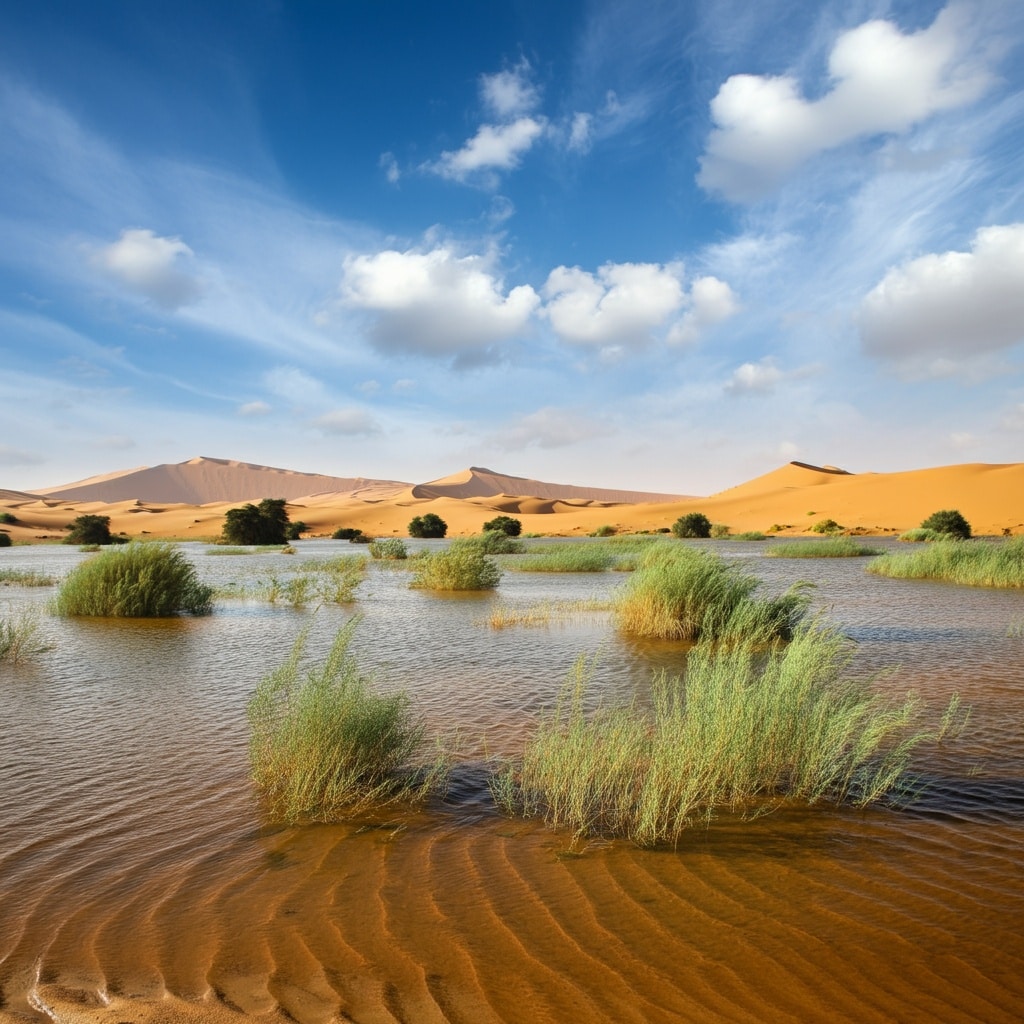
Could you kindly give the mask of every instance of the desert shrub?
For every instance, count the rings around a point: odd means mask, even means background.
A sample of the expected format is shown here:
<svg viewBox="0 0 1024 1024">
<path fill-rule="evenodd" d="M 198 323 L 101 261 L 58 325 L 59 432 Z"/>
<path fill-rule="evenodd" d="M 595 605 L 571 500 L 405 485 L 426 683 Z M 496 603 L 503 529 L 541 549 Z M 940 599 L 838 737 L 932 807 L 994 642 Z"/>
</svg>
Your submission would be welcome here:
<svg viewBox="0 0 1024 1024">
<path fill-rule="evenodd" d="M 595 529 L 590 535 L 592 537 L 604 538 L 614 536 L 617 532 L 617 528 L 609 524 L 605 524 Z"/>
<path fill-rule="evenodd" d="M 16 610 L 0 615 L 0 663 L 6 662 L 13 664 L 49 649 L 39 638 L 39 612 L 36 606 L 24 606 Z"/>
<path fill-rule="evenodd" d="M 836 533 L 841 531 L 845 528 L 838 523 L 833 519 L 827 518 L 814 524 L 811 529 L 816 533 L 823 534 Z"/>
<path fill-rule="evenodd" d="M 347 540 L 351 541 L 363 535 L 361 529 L 348 527 L 339 527 L 332 535 L 332 539 L 339 540 Z"/>
<path fill-rule="evenodd" d="M 285 499 L 276 499 L 264 498 L 258 505 L 248 504 L 227 511 L 222 531 L 224 541 L 229 544 L 246 545 L 284 545 L 288 539 L 287 531 L 290 524 Z"/>
<path fill-rule="evenodd" d="M 442 591 L 470 591 L 495 589 L 502 574 L 501 569 L 478 548 L 471 546 L 457 546 L 445 551 L 430 554 L 417 560 L 417 566 L 410 587 Z"/>
<path fill-rule="evenodd" d="M 906 795 L 909 760 L 918 745 L 937 739 L 958 723 L 958 701 L 951 702 L 938 730 L 922 728 L 921 703 L 913 694 L 894 699 L 876 691 L 872 679 L 849 675 L 850 644 L 832 628 L 803 623 L 788 644 L 766 654 L 750 639 L 724 650 L 701 644 L 690 654 L 685 679 L 655 676 L 650 708 L 636 702 L 586 713 L 587 670 L 580 662 L 554 711 L 545 716 L 520 757 L 497 774 L 492 785 L 497 802 L 506 812 L 541 817 L 576 834 L 625 836 L 641 846 L 678 842 L 683 831 L 694 823 L 709 822 L 717 810 L 725 808 L 759 814 L 784 801 L 868 804 L 892 794 Z"/>
<path fill-rule="evenodd" d="M 522 521 L 506 515 L 501 515 L 483 524 L 482 529 L 484 532 L 491 531 L 499 531 L 511 537 L 516 537 L 520 536 L 522 529 Z"/>
<path fill-rule="evenodd" d="M 112 535 L 110 529 L 110 516 L 87 514 L 78 517 L 66 528 L 69 532 L 63 543 L 67 544 L 88 545 L 86 544 L 105 545 L 120 543 L 126 543 L 124 539 Z"/>
<path fill-rule="evenodd" d="M 725 524 L 712 524 L 710 531 L 710 537 L 713 539 L 723 539 L 729 537 L 731 532 L 730 527 Z"/>
<path fill-rule="evenodd" d="M 868 547 L 848 537 L 837 537 L 820 540 L 808 540 L 789 543 L 774 543 L 766 553 L 768 556 L 786 558 L 846 557 L 873 556 L 883 554 L 882 549 Z"/>
<path fill-rule="evenodd" d="M 898 536 L 898 541 L 914 543 L 929 542 L 942 539 L 942 535 L 932 529 L 915 528 L 904 532 Z"/>
<path fill-rule="evenodd" d="M 422 516 L 416 516 L 409 522 L 408 531 L 410 536 L 416 538 L 443 538 L 447 532 L 447 524 L 436 513 L 427 513 Z"/>
<path fill-rule="evenodd" d="M 1004 588 L 1024 588 L 1024 536 L 1011 539 L 989 542 L 947 539 L 936 541 L 916 550 L 885 555 L 871 562 L 867 568 L 868 572 L 893 578 L 941 580 L 965 585 Z"/>
<path fill-rule="evenodd" d="M 921 528 L 954 538 L 967 539 L 971 538 L 971 528 L 968 522 L 958 510 L 941 510 L 932 514 L 921 523 Z"/>
<path fill-rule="evenodd" d="M 423 799 L 442 777 L 444 767 L 439 761 L 423 767 L 410 764 L 423 749 L 424 727 L 413 715 L 407 693 L 375 694 L 369 679 L 361 674 L 349 648 L 357 620 L 353 619 L 339 631 L 324 662 L 303 668 L 301 663 L 307 632 L 299 636 L 287 661 L 260 681 L 247 707 L 250 726 L 249 751 L 252 777 L 265 796 L 272 817 L 291 824 L 303 820 L 327 821 L 350 815 L 376 804 Z"/>
<path fill-rule="evenodd" d="M 674 522 L 671 528 L 673 534 L 680 538 L 710 538 L 712 525 L 706 514 L 693 512 L 682 516 Z"/>
<path fill-rule="evenodd" d="M 479 535 L 455 539 L 452 543 L 452 547 L 470 546 L 478 549 L 489 555 L 508 554 L 521 554 L 526 550 L 523 542 L 499 530 L 488 530 Z"/>
<path fill-rule="evenodd" d="M 291 541 L 300 539 L 302 533 L 308 532 L 309 528 L 307 524 L 301 520 L 299 521 L 289 522 L 285 531 L 286 540 Z"/>
<path fill-rule="evenodd" d="M 10 535 L 4 531 L 0 531 L 0 547 L 8 547 L 12 546 L 12 541 Z"/>
<path fill-rule="evenodd" d="M 182 553 L 171 544 L 160 542 L 134 542 L 119 550 L 110 550 L 82 563 L 65 578 L 53 602 L 55 613 L 68 616 L 164 617 L 186 612 L 196 615 L 208 614 L 212 609 L 213 589 L 198 581 L 194 568 Z"/>
<path fill-rule="evenodd" d="M 809 599 L 806 584 L 797 584 L 782 595 L 756 600 L 753 595 L 760 582 L 757 578 L 711 552 L 687 547 L 675 547 L 667 550 L 657 549 L 644 558 L 620 594 L 616 611 L 619 626 L 623 631 L 637 636 L 676 640 L 734 641 L 749 637 L 762 643 L 788 638 L 805 613 Z"/>
<path fill-rule="evenodd" d="M 0 523 L 8 525 L 15 525 L 19 523 L 18 519 L 12 512 L 5 511 L 0 513 Z"/>
<path fill-rule="evenodd" d="M 372 541 L 369 546 L 369 552 L 372 559 L 385 560 L 400 560 L 408 558 L 408 551 L 404 542 L 397 538 L 387 538 Z"/>
</svg>

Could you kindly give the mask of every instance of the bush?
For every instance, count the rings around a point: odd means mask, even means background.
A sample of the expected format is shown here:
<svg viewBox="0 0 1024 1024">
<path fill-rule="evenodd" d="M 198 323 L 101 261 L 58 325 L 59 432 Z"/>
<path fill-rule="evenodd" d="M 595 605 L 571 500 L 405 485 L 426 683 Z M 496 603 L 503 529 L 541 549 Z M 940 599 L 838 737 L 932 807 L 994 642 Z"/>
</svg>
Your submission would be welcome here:
<svg viewBox="0 0 1024 1024">
<path fill-rule="evenodd" d="M 11 525 L 15 525 L 19 523 L 18 519 L 12 512 L 5 511 L 0 513 L 0 523 Z"/>
<path fill-rule="evenodd" d="M 898 541 L 914 543 L 930 542 L 942 539 L 942 535 L 931 529 L 916 528 L 903 532 L 898 537 Z"/>
<path fill-rule="evenodd" d="M 613 526 L 609 524 L 604 524 L 593 531 L 590 535 L 592 537 L 597 537 L 601 538 L 613 536 L 617 533 L 617 529 Z"/>
<path fill-rule="evenodd" d="M 701 513 L 693 512 L 682 516 L 673 523 L 671 530 L 674 535 L 679 538 L 710 538 L 712 525 L 707 516 Z"/>
<path fill-rule="evenodd" d="M 369 548 L 369 552 L 372 558 L 386 560 L 401 560 L 408 558 L 408 552 L 405 543 L 396 537 L 371 541 Z"/>
<path fill-rule="evenodd" d="M 501 569 L 478 548 L 465 545 L 429 555 L 419 559 L 411 587 L 441 591 L 471 591 L 495 589 L 502 574 Z"/>
<path fill-rule="evenodd" d="M 482 530 L 485 532 L 490 531 L 499 531 L 511 537 L 516 537 L 520 536 L 522 528 L 522 524 L 520 520 L 505 515 L 501 515 L 483 524 Z"/>
<path fill-rule="evenodd" d="M 731 531 L 729 526 L 725 524 L 713 524 L 710 529 L 710 537 L 713 539 L 723 539 L 730 536 Z"/>
<path fill-rule="evenodd" d="M 811 529 L 816 533 L 823 534 L 836 533 L 841 531 L 845 528 L 831 518 L 827 518 L 813 525 Z"/>
<path fill-rule="evenodd" d="M 504 554 L 522 554 L 525 550 L 525 546 L 522 542 L 499 530 L 489 530 L 479 535 L 463 538 L 458 538 L 452 542 L 452 547 L 471 546 L 491 555 Z"/>
<path fill-rule="evenodd" d="M 971 526 L 960 512 L 955 510 L 941 510 L 932 514 L 921 523 L 921 529 L 931 530 L 943 535 L 966 540 L 971 537 Z"/>
<path fill-rule="evenodd" d="M 110 534 L 110 516 L 89 514 L 78 517 L 66 528 L 69 532 L 63 543 L 82 545 L 88 544 L 105 545 L 116 543 L 124 543 L 124 541 Z"/>
<path fill-rule="evenodd" d="M 12 541 L 10 536 L 7 532 L 0 531 L 0 547 L 8 547 L 12 546 Z"/>
<path fill-rule="evenodd" d="M 442 762 L 417 770 L 408 763 L 423 747 L 424 726 L 412 716 L 407 693 L 374 694 L 348 650 L 357 620 L 353 619 L 338 632 L 326 660 L 301 672 L 300 664 L 307 633 L 299 636 L 287 661 L 260 682 L 247 707 L 251 731 L 249 749 L 252 777 L 265 794 L 272 817 L 291 824 L 303 820 L 329 821 L 358 812 L 376 804 L 424 798 L 444 774 Z"/>
<path fill-rule="evenodd" d="M 352 541 L 363 535 L 361 529 L 348 527 L 339 527 L 332 535 L 332 539 L 339 540 L 347 540 Z"/>
<path fill-rule="evenodd" d="M 228 510 L 226 514 L 222 532 L 224 541 L 229 544 L 244 545 L 284 545 L 288 539 L 289 516 L 287 512 L 285 499 L 273 499 L 265 498 L 257 505 L 249 504 Z"/>
<path fill-rule="evenodd" d="M 198 582 L 194 568 L 180 551 L 170 544 L 161 542 L 144 543 L 134 542 L 123 549 L 107 551 L 75 568 L 64 580 L 54 600 L 54 610 L 58 615 L 83 616 L 162 617 L 184 612 L 198 615 L 208 614 L 212 609 L 213 589 Z"/>
<path fill-rule="evenodd" d="M 289 522 L 285 532 L 287 541 L 299 540 L 302 533 L 308 532 L 309 528 L 305 522 L 301 521 Z"/>
<path fill-rule="evenodd" d="M 447 532 L 447 525 L 436 513 L 427 513 L 422 516 L 416 516 L 409 522 L 408 531 L 410 536 L 416 538 L 443 538 Z"/>
</svg>

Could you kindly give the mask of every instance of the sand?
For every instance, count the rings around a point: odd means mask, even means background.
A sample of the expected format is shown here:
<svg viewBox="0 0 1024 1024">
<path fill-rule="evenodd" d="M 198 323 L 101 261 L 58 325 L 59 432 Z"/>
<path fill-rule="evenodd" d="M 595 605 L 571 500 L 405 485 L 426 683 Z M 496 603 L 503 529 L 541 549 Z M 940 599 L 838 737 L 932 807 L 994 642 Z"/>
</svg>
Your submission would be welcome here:
<svg viewBox="0 0 1024 1024">
<path fill-rule="evenodd" d="M 850 473 L 796 462 L 711 496 L 651 500 L 651 494 L 552 484 L 474 468 L 422 485 L 295 473 L 222 460 L 198 459 L 177 466 L 127 471 L 52 490 L 47 495 L 0 489 L 0 511 L 14 514 L 18 523 L 0 525 L 16 543 L 61 539 L 65 527 L 77 516 L 88 513 L 110 516 L 112 530 L 136 537 L 212 540 L 219 534 L 226 510 L 262 496 L 287 497 L 290 518 L 308 523 L 308 536 L 328 536 L 341 525 L 379 536 L 405 536 L 411 518 L 431 511 L 446 521 L 450 537 L 478 533 L 485 521 L 501 513 L 521 519 L 524 533 L 571 537 L 584 536 L 607 524 L 620 532 L 653 531 L 670 526 L 679 516 L 696 511 L 736 532 L 758 530 L 785 536 L 813 535 L 813 524 L 831 518 L 851 532 L 888 536 L 917 526 L 938 509 L 956 508 L 969 520 L 976 535 L 1024 534 L 1024 464 L 967 464 L 892 473 Z M 239 479 L 243 488 L 258 488 L 242 497 L 194 502 L 188 497 L 237 490 Z M 169 500 L 155 500 L 145 486 L 156 482 Z M 321 488 L 324 481 L 343 481 L 344 488 Z M 176 492 L 170 486 L 176 478 L 184 481 Z M 133 480 L 135 494 L 122 489 Z M 314 489 L 299 495 L 303 483 Z"/>
</svg>

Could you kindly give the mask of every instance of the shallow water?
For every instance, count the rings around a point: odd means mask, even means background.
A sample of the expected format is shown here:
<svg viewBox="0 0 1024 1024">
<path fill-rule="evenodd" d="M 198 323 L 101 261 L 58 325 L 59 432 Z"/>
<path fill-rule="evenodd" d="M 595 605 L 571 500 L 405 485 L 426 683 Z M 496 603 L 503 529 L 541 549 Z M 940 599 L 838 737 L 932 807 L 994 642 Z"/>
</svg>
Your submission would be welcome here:
<svg viewBox="0 0 1024 1024">
<path fill-rule="evenodd" d="M 819 605 L 857 641 L 857 664 L 867 671 L 899 666 L 880 686 L 919 690 L 938 706 L 958 691 L 973 711 L 962 739 L 925 754 L 917 767 L 929 786 L 911 809 L 788 809 L 750 822 L 723 817 L 709 829 L 689 832 L 676 851 L 639 851 L 624 843 L 594 842 L 570 854 L 568 836 L 497 814 L 487 791 L 484 758 L 515 752 L 540 710 L 551 705 L 579 653 L 596 654 L 595 684 L 602 695 L 628 697 L 659 669 L 682 670 L 684 657 L 676 645 L 624 642 L 603 613 L 583 612 L 544 627 L 493 629 L 484 622 L 490 604 L 606 597 L 625 581 L 622 575 L 505 574 L 497 595 L 437 595 L 407 589 L 408 572 L 372 566 L 353 609 L 302 610 L 244 601 L 220 602 L 212 617 L 161 622 L 42 619 L 52 650 L 24 664 L 0 667 L 0 1019 L 78 1020 L 75 1014 L 134 1004 L 221 1008 L 318 1021 L 1017 1021 L 1024 1006 L 1024 656 L 1024 595 L 865 576 L 863 559 L 789 560 L 763 558 L 764 544 L 717 544 L 727 557 L 744 557 L 770 590 L 812 578 Z M 463 760 L 447 799 L 423 810 L 345 824 L 280 830 L 265 822 L 247 775 L 245 704 L 256 683 L 312 619 L 309 653 L 322 653 L 353 610 L 363 617 L 352 649 L 383 686 L 405 687 L 434 729 L 457 732 Z M 298 555 L 209 556 L 201 546 L 184 546 L 205 580 L 220 583 L 290 570 L 305 557 L 353 553 L 348 544 L 303 541 Z M 85 556 L 66 548 L 5 549 L 0 567 L 43 569 L 60 576 Z M 53 590 L 3 587 L 0 607 L 47 601 Z"/>
</svg>

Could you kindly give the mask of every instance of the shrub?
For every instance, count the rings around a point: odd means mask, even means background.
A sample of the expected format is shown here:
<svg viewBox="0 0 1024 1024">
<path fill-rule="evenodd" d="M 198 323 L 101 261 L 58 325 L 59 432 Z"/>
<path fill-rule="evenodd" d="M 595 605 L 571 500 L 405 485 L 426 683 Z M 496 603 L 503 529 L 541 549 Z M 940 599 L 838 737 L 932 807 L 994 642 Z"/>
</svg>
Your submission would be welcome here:
<svg viewBox="0 0 1024 1024">
<path fill-rule="evenodd" d="M 291 824 L 303 820 L 329 821 L 359 812 L 374 804 L 423 799 L 440 780 L 444 769 L 441 761 L 416 769 L 409 763 L 423 748 L 424 726 L 413 717 L 407 693 L 375 694 L 348 650 L 357 620 L 353 619 L 339 631 L 325 660 L 302 671 L 300 664 L 307 633 L 299 636 L 287 661 L 260 681 L 247 707 L 251 733 L 249 749 L 252 778 L 265 794 L 272 817 Z"/>
<path fill-rule="evenodd" d="M 604 524 L 593 531 L 590 535 L 592 537 L 609 537 L 614 535 L 617 533 L 617 529 L 613 526 L 609 524 Z"/>
<path fill-rule="evenodd" d="M 258 505 L 248 504 L 227 511 L 223 527 L 223 538 L 226 543 L 241 545 L 284 545 L 288 539 L 287 533 L 289 522 L 285 499 L 275 499 L 265 498 Z"/>
<path fill-rule="evenodd" d="M 418 560 L 416 571 L 410 587 L 442 591 L 470 591 L 495 589 L 502 574 L 501 569 L 478 548 L 471 546 L 458 546 L 445 551 L 431 554 Z"/>
<path fill-rule="evenodd" d="M 921 523 L 921 529 L 930 530 L 943 535 L 966 540 L 971 537 L 971 526 L 960 512 L 955 510 L 941 510 L 932 514 Z"/>
<path fill-rule="evenodd" d="M 198 582 L 194 568 L 180 551 L 170 544 L 162 542 L 143 543 L 135 542 L 120 550 L 111 550 L 82 563 L 65 578 L 54 600 L 54 610 L 58 615 L 83 616 L 163 617 L 185 612 L 197 615 L 208 614 L 212 609 L 213 589 Z"/>
<path fill-rule="evenodd" d="M 522 542 L 499 530 L 489 530 L 479 535 L 463 538 L 458 538 L 452 542 L 452 547 L 469 546 L 475 547 L 487 554 L 495 555 L 500 554 L 522 554 L 525 550 L 525 546 Z"/>
<path fill-rule="evenodd" d="M 416 516 L 409 522 L 408 531 L 410 536 L 416 538 L 443 538 L 447 532 L 447 525 L 436 513 L 427 513 L 422 516 Z"/>
<path fill-rule="evenodd" d="M 833 519 L 828 518 L 815 523 L 811 528 L 813 532 L 821 534 L 834 533 L 841 532 L 844 528 Z"/>
<path fill-rule="evenodd" d="M 767 539 L 767 535 L 765 533 L 758 531 L 746 531 L 735 535 L 733 539 L 740 541 L 762 541 Z"/>
<path fill-rule="evenodd" d="M 372 541 L 369 547 L 369 552 L 372 558 L 386 560 L 401 560 L 408 558 L 408 552 L 405 543 L 399 538 L 387 538 Z"/>
<path fill-rule="evenodd" d="M 5 511 L 0 513 L 0 523 L 11 525 L 15 525 L 19 523 L 18 519 L 12 512 Z"/>
<path fill-rule="evenodd" d="M 126 542 L 122 539 L 111 535 L 110 528 L 110 516 L 87 514 L 78 517 L 66 528 L 69 532 L 63 543 L 68 544 L 86 545 L 87 544 L 106 545 Z"/>
<path fill-rule="evenodd" d="M 729 537 L 731 531 L 729 526 L 725 524 L 713 524 L 710 529 L 710 537 L 713 539 L 723 539 Z"/>
<path fill-rule="evenodd" d="M 4 531 L 0 531 L 0 547 L 8 547 L 12 546 L 12 541 L 10 535 Z"/>
<path fill-rule="evenodd" d="M 903 533 L 898 536 L 898 541 L 915 543 L 930 542 L 942 539 L 942 535 L 932 529 L 914 528 Z"/>
<path fill-rule="evenodd" d="M 745 809 L 758 814 L 785 800 L 851 802 L 861 807 L 893 793 L 905 795 L 910 758 L 919 744 L 939 738 L 957 723 L 958 703 L 954 697 L 937 731 L 920 727 L 920 703 L 912 694 L 896 700 L 875 691 L 873 680 L 849 676 L 850 644 L 833 629 L 804 624 L 789 643 L 764 655 L 756 643 L 749 640 L 723 651 L 701 644 L 690 654 L 685 679 L 655 676 L 651 708 L 637 702 L 586 714 L 587 666 L 580 662 L 554 711 L 545 717 L 520 758 L 497 773 L 492 786 L 497 802 L 508 812 L 544 817 L 552 826 L 570 828 L 576 836 L 596 834 L 625 836 L 641 846 L 678 842 L 683 830 L 697 822 L 709 822 L 718 808 Z"/>
<path fill-rule="evenodd" d="M 484 532 L 491 531 L 499 531 L 511 537 L 516 537 L 520 536 L 522 529 L 522 524 L 520 520 L 505 515 L 501 515 L 484 523 L 482 529 Z"/>
<path fill-rule="evenodd" d="M 765 643 L 778 639 L 787 639 L 804 614 L 809 600 L 806 584 L 798 584 L 779 596 L 757 600 L 752 596 L 760 580 L 711 552 L 685 547 L 656 550 L 645 556 L 620 595 L 616 612 L 619 625 L 625 632 L 644 637 L 678 640 L 734 641 L 748 637 Z"/>
<path fill-rule="evenodd" d="M 679 538 L 710 538 L 712 524 L 706 515 L 696 512 L 692 512 L 680 517 L 671 527 L 672 533 Z"/>
<path fill-rule="evenodd" d="M 868 565 L 867 572 L 890 577 L 908 579 L 935 579 L 966 585 L 1005 588 L 1024 588 L 1024 536 L 1011 539 L 990 542 L 949 539 L 939 540 L 918 550 L 884 555 Z"/>
<path fill-rule="evenodd" d="M 361 529 L 348 527 L 339 527 L 332 535 L 332 539 L 339 540 L 347 540 L 352 541 L 363 535 Z"/>
<path fill-rule="evenodd" d="M 291 541 L 300 539 L 301 534 L 309 530 L 308 525 L 302 521 L 295 521 L 288 524 L 285 531 L 286 539 Z"/>
</svg>

